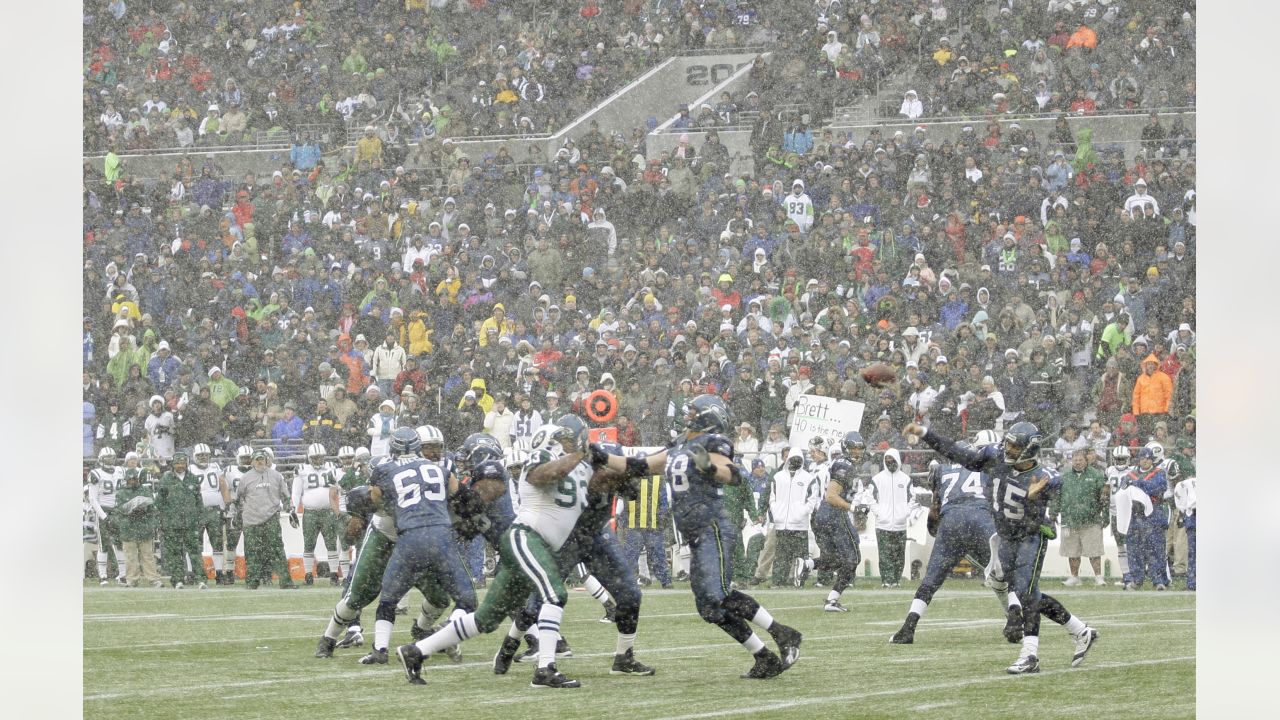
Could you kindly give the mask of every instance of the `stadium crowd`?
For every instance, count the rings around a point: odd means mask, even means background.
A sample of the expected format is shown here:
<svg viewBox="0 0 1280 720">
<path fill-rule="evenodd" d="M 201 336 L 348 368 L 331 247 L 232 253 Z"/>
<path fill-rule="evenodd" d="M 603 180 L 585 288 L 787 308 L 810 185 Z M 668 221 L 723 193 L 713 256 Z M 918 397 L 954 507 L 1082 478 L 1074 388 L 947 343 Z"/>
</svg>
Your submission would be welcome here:
<svg viewBox="0 0 1280 720">
<path fill-rule="evenodd" d="M 542 62 L 537 71 L 503 80 L 544 84 L 549 101 L 535 125 L 555 128 L 576 92 L 587 105 L 664 52 L 695 46 L 690 30 L 726 30 L 746 3 L 664 4 L 586 2 L 556 34 L 545 32 L 565 11 L 518 3 L 356 2 L 361 23 L 336 23 L 333 3 L 237 6 L 233 14 L 177 3 L 168 14 L 116 1 L 86 16 L 86 47 L 95 69 L 85 107 L 174 103 L 164 122 L 194 128 L 188 110 L 208 101 L 268 122 L 340 110 L 338 96 L 373 95 L 380 104 L 427 86 L 434 104 L 464 108 L 405 130 L 419 145 L 411 163 L 373 129 L 333 168 L 317 153 L 295 152 L 286 165 L 231 179 L 211 156 L 183 158 L 169 178 L 138 179 L 115 153 L 86 172 L 84 199 L 84 456 L 139 451 L 161 461 L 202 442 L 226 458 L 247 442 L 299 457 L 308 443 L 384 449 L 395 427 L 435 424 L 451 446 L 483 429 L 509 449 L 564 412 L 583 413 L 586 396 L 603 389 L 618 399 L 619 443 L 658 446 L 681 429 L 684 403 L 701 392 L 720 394 L 734 411 L 742 460 L 778 467 L 796 399 L 806 393 L 863 401 L 867 449 L 915 452 L 917 438 L 900 434 L 910 420 L 958 437 L 1029 418 L 1051 435 L 1060 458 L 1085 447 L 1104 465 L 1109 447 L 1159 441 L 1189 460 L 1195 455 L 1195 139 L 1152 118 L 1136 159 L 1094 144 L 1087 118 L 1066 119 L 1045 139 L 996 118 L 956 142 L 934 143 L 926 127 L 836 141 L 830 130 L 757 126 L 752 137 L 754 172 L 729 175 L 728 151 L 715 135 L 648 159 L 643 128 L 589 128 L 544 163 L 519 162 L 506 151 L 468 158 L 448 136 L 501 128 L 502 112 L 464 97 L 501 69 Z M 893 28 L 944 26 L 933 3 L 872 3 L 885 47 Z M 963 42 L 981 71 L 1007 17 L 991 3 L 945 1 L 993 22 Z M 1127 43 L 1152 3 L 1137 2 L 1102 16 L 1097 42 Z M 862 50 L 861 21 L 820 0 L 819 19 Z M 900 384 L 880 391 L 859 380 L 859 370 L 879 360 L 899 368 Z M 516 60 L 502 63 L 490 45 L 468 45 L 460 29 L 480 21 Z M 128 129 L 86 122 L 86 149 L 130 139 Z M 1070 89 L 1083 49 L 1071 47 L 1050 77 Z M 1067 20 L 1051 13 L 1010 36 L 1045 38 Z M 610 58 L 598 74 L 581 72 L 601 42 Z M 1191 42 L 1191 20 L 1155 24 Z M 787 94 L 762 75 L 759 85 L 778 102 Z M 1015 41 L 1018 64 L 1041 50 Z M 653 43 L 642 9 L 667 40 Z"/>
</svg>

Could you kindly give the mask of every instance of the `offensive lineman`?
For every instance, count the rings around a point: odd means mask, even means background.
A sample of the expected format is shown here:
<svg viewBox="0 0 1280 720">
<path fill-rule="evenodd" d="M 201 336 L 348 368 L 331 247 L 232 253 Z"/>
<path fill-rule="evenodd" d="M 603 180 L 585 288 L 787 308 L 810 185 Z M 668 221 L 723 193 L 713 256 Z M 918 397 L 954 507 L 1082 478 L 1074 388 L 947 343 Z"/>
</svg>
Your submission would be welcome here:
<svg viewBox="0 0 1280 720">
<path fill-rule="evenodd" d="M 314 443 L 307 447 L 307 461 L 298 467 L 292 485 L 291 499 L 293 508 L 300 511 L 302 515 L 304 550 L 303 558 L 306 586 L 314 583 L 316 536 L 323 537 L 327 551 L 331 585 L 339 585 L 339 559 L 340 553 L 338 536 L 339 490 L 336 472 L 331 464 L 325 459 L 327 452 L 322 444 Z"/>
<path fill-rule="evenodd" d="M 226 551 L 224 539 L 224 527 L 232 497 L 220 466 L 212 460 L 212 452 L 208 444 L 200 443 L 193 448 L 191 473 L 200 481 L 202 508 L 197 537 L 202 533 L 208 536 L 215 573 L 215 585 L 231 584 L 225 581 L 224 563 Z M 202 565 L 196 572 L 201 590 L 207 588 Z"/>
<path fill-rule="evenodd" d="M 593 478 L 595 469 L 606 465 L 631 477 L 654 473 L 666 458 L 665 452 L 645 459 L 612 457 L 598 447 L 589 447 L 585 425 L 576 416 L 565 415 L 556 424 L 543 426 L 535 433 L 533 453 L 523 470 L 517 488 L 518 507 L 513 525 L 502 538 L 499 567 L 493 586 L 476 612 L 454 617 L 445 627 L 424 640 L 399 647 L 398 654 L 410 684 L 426 684 L 421 675 L 422 658 L 480 634 L 493 632 L 507 614 L 518 609 L 531 591 L 537 590 L 542 604 L 538 618 L 539 640 L 538 666 L 530 685 L 535 688 L 576 688 L 582 685 L 559 672 L 555 664 L 555 652 L 564 605 L 568 599 L 556 557 L 587 505 L 588 484 L 595 482 L 600 490 L 606 486 L 603 476 Z M 493 501 L 481 491 L 483 501 Z"/>
<path fill-rule="evenodd" d="M 1080 666 L 1099 636 L 1098 632 L 1067 611 L 1058 600 L 1040 591 L 1038 583 L 1046 542 L 1056 534 L 1047 513 L 1048 503 L 1060 490 L 1061 484 L 1057 474 L 1041 467 L 1037 457 L 1045 437 L 1033 423 L 1023 421 L 1014 424 L 1006 433 L 1000 446 L 988 445 L 977 448 L 964 447 L 913 422 L 903 432 L 917 436 L 942 455 L 969 470 L 988 474 L 992 479 L 992 494 L 996 528 L 999 540 L 996 560 L 1009 580 L 1011 589 L 1005 634 L 1010 642 L 1023 641 L 1019 658 L 1005 671 L 1011 674 L 1038 673 L 1039 618 L 1042 613 L 1068 630 L 1075 644 L 1071 667 Z M 1011 599 L 1016 596 L 1020 604 L 1015 605 Z"/>
<path fill-rule="evenodd" d="M 98 467 L 90 470 L 88 492 L 90 505 L 97 519 L 98 529 L 98 548 L 96 552 L 97 569 L 100 585 L 105 586 L 110 583 L 107 577 L 108 563 L 108 548 L 114 553 L 118 569 L 117 584 L 127 585 L 125 555 L 112 517 L 116 504 L 116 493 L 124 480 L 124 470 L 116 465 L 117 455 L 115 449 L 105 447 L 100 450 L 98 457 Z"/>
<path fill-rule="evenodd" d="M 918 621 L 924 614 L 933 596 L 962 557 L 967 556 L 978 566 L 989 568 L 991 585 L 1005 609 L 1018 599 L 1008 597 L 1008 586 L 999 563 L 992 563 L 991 546 L 997 535 L 991 508 L 991 478 L 983 473 L 969 470 L 955 462 L 938 465 L 929 472 L 929 483 L 933 498 L 928 518 L 928 529 L 936 539 L 925 574 L 911 604 L 903 626 L 890 638 L 892 644 L 912 644 Z M 980 447 L 997 444 L 997 437 L 991 429 L 978 432 L 974 443 Z"/>
<path fill-rule="evenodd" d="M 790 667 L 798 657 L 802 634 L 776 621 L 755 599 L 737 590 L 730 590 L 732 570 L 732 544 L 739 542 L 737 525 L 730 521 L 724 508 L 722 485 L 742 482 L 741 471 L 732 461 L 733 445 L 724 435 L 731 423 L 728 408 L 718 396 L 703 394 L 688 403 L 685 420 L 686 434 L 666 455 L 665 479 L 673 490 L 673 516 L 677 528 L 690 546 L 690 580 L 699 614 L 707 622 L 718 626 L 752 653 L 756 663 L 742 678 L 761 679 L 775 677 Z M 775 655 L 751 629 L 747 622 L 753 623 L 768 631 L 778 645 L 779 653 Z"/>
</svg>

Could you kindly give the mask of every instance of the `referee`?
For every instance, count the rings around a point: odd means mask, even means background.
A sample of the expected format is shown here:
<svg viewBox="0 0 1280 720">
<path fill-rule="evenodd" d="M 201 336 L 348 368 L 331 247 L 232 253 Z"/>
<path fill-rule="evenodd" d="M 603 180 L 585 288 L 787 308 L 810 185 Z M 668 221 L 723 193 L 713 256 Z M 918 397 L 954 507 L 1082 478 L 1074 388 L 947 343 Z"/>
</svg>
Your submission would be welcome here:
<svg viewBox="0 0 1280 720">
<path fill-rule="evenodd" d="M 290 505 L 290 491 L 282 475 L 268 465 L 268 456 L 264 450 L 256 450 L 252 456 L 252 468 L 242 476 L 236 490 L 236 501 L 241 517 L 245 542 L 246 577 L 248 589 L 257 589 L 261 581 L 271 582 L 273 569 L 280 576 L 280 589 L 297 589 L 290 576 L 283 547 L 282 531 L 278 521 L 278 515 L 282 508 Z M 290 508 L 289 522 L 296 529 L 300 525 L 296 511 Z"/>
</svg>

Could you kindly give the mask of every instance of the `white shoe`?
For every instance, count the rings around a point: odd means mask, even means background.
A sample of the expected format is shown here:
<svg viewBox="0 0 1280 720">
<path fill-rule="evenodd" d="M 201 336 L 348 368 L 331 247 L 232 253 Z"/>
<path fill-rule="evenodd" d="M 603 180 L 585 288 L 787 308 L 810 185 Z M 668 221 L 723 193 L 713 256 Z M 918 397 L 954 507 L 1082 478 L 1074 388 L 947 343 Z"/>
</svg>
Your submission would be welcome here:
<svg viewBox="0 0 1280 720">
<path fill-rule="evenodd" d="M 838 600 L 833 601 L 827 601 L 824 606 L 824 612 L 840 612 L 845 613 L 849 612 L 849 609 L 841 604 Z"/>
<path fill-rule="evenodd" d="M 203 590 L 207 589 L 207 583 L 203 581 L 201 581 L 200 583 L 199 581 L 198 589 Z"/>
<path fill-rule="evenodd" d="M 1095 576 L 1094 579 L 1095 585 L 1100 586 L 1106 586 L 1107 584 L 1106 580 L 1101 576 Z"/>
<path fill-rule="evenodd" d="M 1063 581 L 1064 586 L 1077 586 L 1081 584 L 1081 580 L 1076 576 L 1072 576 Z"/>
<path fill-rule="evenodd" d="M 1007 674 L 1030 674 L 1039 673 L 1038 657 L 1032 654 L 1027 656 L 1020 656 L 1017 661 L 1006 669 Z"/>
<path fill-rule="evenodd" d="M 1081 633 L 1074 638 L 1074 652 L 1071 667 L 1077 667 L 1082 664 L 1091 647 L 1100 637 L 1100 633 L 1096 630 L 1090 627 L 1086 627 Z"/>
<path fill-rule="evenodd" d="M 183 582 L 179 581 L 175 584 L 174 588 L 178 590 L 183 589 L 185 586 Z"/>
<path fill-rule="evenodd" d="M 110 584 L 109 580 L 108 580 L 104 578 L 100 579 L 100 586 L 107 586 Z"/>
</svg>

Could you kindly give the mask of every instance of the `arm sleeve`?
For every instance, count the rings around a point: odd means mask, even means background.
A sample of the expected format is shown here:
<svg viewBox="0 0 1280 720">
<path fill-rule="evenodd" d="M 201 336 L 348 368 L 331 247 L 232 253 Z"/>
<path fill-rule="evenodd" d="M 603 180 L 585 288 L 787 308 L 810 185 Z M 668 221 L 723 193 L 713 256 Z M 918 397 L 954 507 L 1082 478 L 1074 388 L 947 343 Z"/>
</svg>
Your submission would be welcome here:
<svg viewBox="0 0 1280 720">
<path fill-rule="evenodd" d="M 99 501 L 99 487 L 97 481 L 92 481 L 89 486 L 89 501 L 97 517 L 102 517 L 105 513 L 101 507 Z"/>
<path fill-rule="evenodd" d="M 986 446 L 980 449 L 968 449 L 960 447 L 952 440 L 936 434 L 931 429 L 923 436 L 922 440 L 941 454 L 970 470 L 978 472 L 985 472 L 992 459 L 988 448 L 993 446 Z"/>
</svg>

